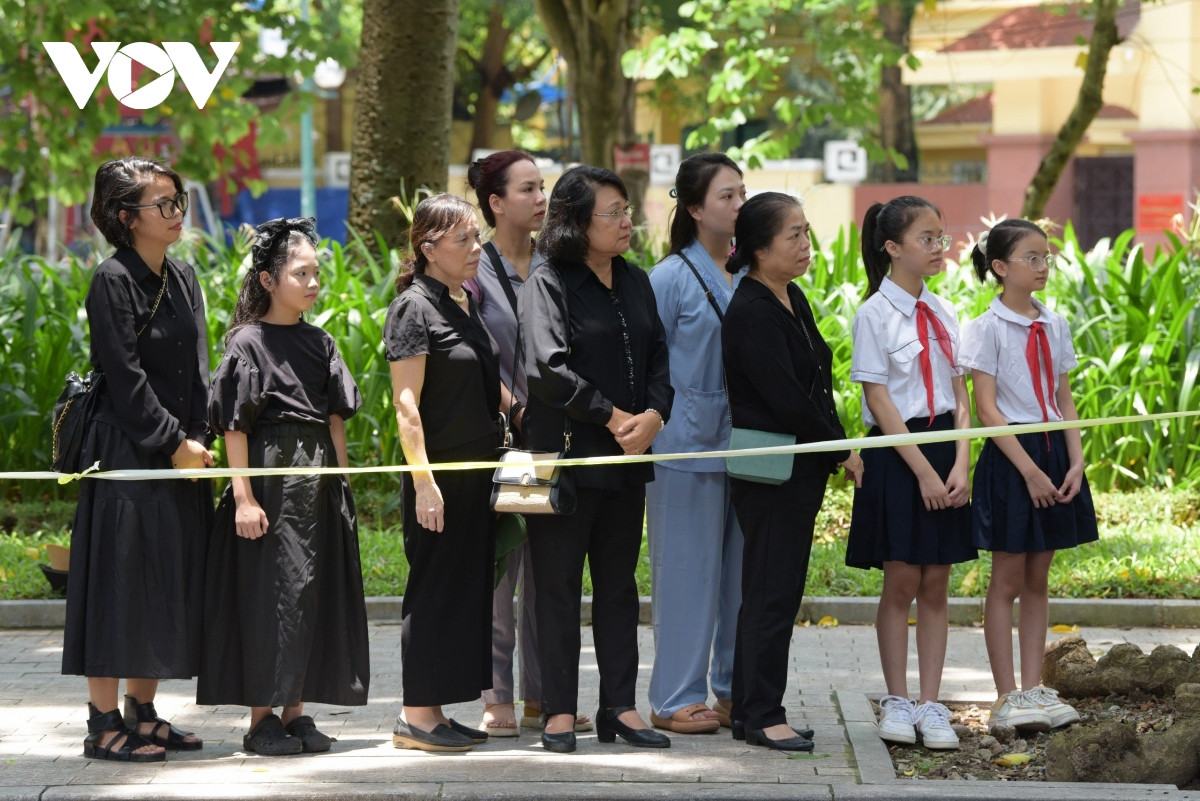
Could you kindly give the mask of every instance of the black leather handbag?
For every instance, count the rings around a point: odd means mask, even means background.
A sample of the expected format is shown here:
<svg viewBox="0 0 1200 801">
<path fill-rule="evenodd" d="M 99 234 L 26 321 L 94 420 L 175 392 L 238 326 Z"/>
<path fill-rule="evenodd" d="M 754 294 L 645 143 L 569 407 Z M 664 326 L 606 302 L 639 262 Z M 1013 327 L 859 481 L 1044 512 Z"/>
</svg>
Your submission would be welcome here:
<svg viewBox="0 0 1200 801">
<path fill-rule="evenodd" d="M 80 471 L 80 455 L 95 403 L 103 384 L 103 373 L 92 370 L 85 377 L 72 370 L 66 377 L 65 385 L 54 406 L 53 413 L 51 470 L 63 473 L 76 473 Z"/>
</svg>

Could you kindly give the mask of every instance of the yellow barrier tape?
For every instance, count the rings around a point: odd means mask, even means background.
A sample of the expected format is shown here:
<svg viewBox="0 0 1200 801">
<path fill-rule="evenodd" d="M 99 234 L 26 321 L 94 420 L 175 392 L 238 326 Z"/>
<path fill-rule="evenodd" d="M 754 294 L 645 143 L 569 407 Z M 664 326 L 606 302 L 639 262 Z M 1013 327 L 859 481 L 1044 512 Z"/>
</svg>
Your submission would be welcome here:
<svg viewBox="0 0 1200 801">
<path fill-rule="evenodd" d="M 852 438 L 739 450 L 585 457 L 539 462 L 539 466 L 582 466 L 660 462 L 692 459 L 821 452 L 903 446 L 1059 430 L 1092 428 L 1107 425 L 1163 421 L 1200 415 L 1200 410 L 1111 417 L 1097 419 L 1011 425 Z M 389 465 L 358 467 L 165 469 L 161 470 L 133 469 L 103 471 L 97 463 L 80 473 L 68 474 L 46 471 L 0 472 L 0 480 L 53 480 L 63 484 L 83 478 L 111 480 L 153 480 L 190 478 L 223 478 L 249 476 L 396 473 L 430 470 L 434 471 L 494 469 L 502 464 L 497 461 L 469 461 L 431 464 L 427 466 Z"/>
</svg>

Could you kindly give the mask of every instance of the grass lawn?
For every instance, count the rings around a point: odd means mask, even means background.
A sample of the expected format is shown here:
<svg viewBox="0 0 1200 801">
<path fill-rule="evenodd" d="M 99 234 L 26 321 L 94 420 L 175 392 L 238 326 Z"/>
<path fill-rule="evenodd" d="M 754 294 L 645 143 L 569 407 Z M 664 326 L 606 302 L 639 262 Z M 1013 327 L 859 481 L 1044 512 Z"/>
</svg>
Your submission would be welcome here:
<svg viewBox="0 0 1200 801">
<path fill-rule="evenodd" d="M 1200 491 L 1139 490 L 1095 495 L 1101 535 L 1099 542 L 1058 553 L 1050 575 L 1051 597 L 1088 598 L 1200 598 Z M 68 529 L 74 507 L 69 501 L 10 503 L 0 509 L 0 600 L 53 597 L 36 563 L 46 562 L 45 543 L 69 544 Z M 383 480 L 355 481 L 355 489 L 360 518 L 361 552 L 366 595 L 402 595 L 408 571 L 397 517 L 395 482 Z M 817 525 L 806 591 L 810 596 L 875 596 L 881 591 L 882 572 L 848 569 L 844 564 L 845 539 L 850 519 L 851 491 L 840 487 L 829 492 Z M 977 561 L 954 567 L 949 594 L 960 597 L 984 596 L 990 574 L 990 555 L 984 553 Z M 645 540 L 636 572 L 640 595 L 650 595 L 650 569 Z M 591 594 L 590 577 L 584 575 L 584 594 Z"/>
</svg>

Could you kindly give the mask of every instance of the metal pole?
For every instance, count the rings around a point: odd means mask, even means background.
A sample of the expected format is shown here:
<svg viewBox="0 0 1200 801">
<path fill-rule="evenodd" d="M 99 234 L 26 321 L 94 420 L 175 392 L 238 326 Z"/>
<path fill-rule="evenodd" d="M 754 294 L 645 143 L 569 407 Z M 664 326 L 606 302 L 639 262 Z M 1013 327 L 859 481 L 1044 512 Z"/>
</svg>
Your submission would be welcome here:
<svg viewBox="0 0 1200 801">
<path fill-rule="evenodd" d="M 301 217 L 316 217 L 313 134 L 313 115 L 311 107 L 311 95 L 313 87 L 311 78 L 306 78 L 302 84 L 302 89 L 308 97 L 306 109 L 301 115 L 300 126 L 301 195 Z M 310 19 L 309 0 L 301 0 L 301 20 L 306 26 Z"/>
</svg>

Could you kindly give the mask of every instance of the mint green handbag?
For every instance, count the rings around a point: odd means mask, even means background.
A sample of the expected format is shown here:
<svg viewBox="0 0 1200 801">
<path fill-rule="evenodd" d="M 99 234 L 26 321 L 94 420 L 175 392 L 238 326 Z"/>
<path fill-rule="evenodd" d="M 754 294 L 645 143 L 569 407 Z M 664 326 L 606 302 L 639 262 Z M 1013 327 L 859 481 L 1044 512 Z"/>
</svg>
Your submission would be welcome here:
<svg viewBox="0 0 1200 801">
<path fill-rule="evenodd" d="M 764 484 L 779 485 L 790 479 L 792 473 L 794 454 L 790 453 L 758 455 L 739 457 L 725 457 L 726 471 L 730 477 Z M 728 450 L 739 450 L 768 447 L 796 445 L 795 435 L 733 427 L 731 431 Z"/>
</svg>

